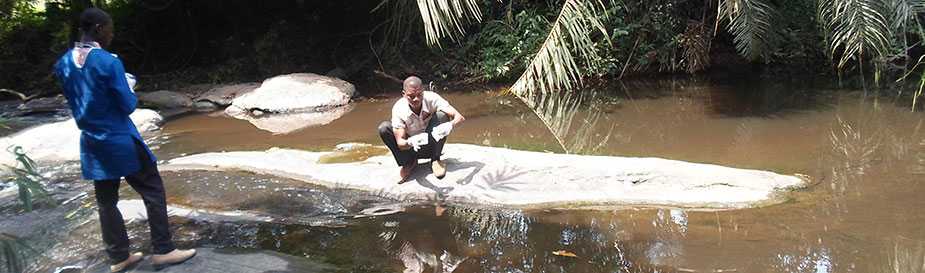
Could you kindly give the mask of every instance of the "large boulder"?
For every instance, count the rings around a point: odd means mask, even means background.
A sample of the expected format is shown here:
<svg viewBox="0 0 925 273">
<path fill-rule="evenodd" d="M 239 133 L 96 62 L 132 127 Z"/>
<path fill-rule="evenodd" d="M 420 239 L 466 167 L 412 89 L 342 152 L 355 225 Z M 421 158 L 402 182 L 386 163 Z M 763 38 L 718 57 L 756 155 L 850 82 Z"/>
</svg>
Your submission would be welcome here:
<svg viewBox="0 0 925 273">
<path fill-rule="evenodd" d="M 308 73 L 299 73 L 279 76 L 265 80 L 259 88 L 233 99 L 232 103 L 225 111 L 229 116 L 250 121 L 262 129 L 277 133 L 287 133 L 307 127 L 324 125 L 338 118 L 352 108 L 344 108 L 349 105 L 350 99 L 355 92 L 355 87 L 348 82 L 335 78 Z M 284 128 L 274 125 L 281 122 L 290 123 Z M 277 120 L 276 115 L 288 115 L 284 118 Z M 257 125 L 262 122 L 272 125 Z"/>
<path fill-rule="evenodd" d="M 7 147 L 20 146 L 29 157 L 38 162 L 73 161 L 79 160 L 79 147 L 80 131 L 72 118 L 64 121 L 35 126 L 6 137 L 0 138 L 0 158 L 0 165 L 16 166 L 17 163 L 13 154 L 6 151 Z M 152 132 L 158 129 L 163 119 L 156 111 L 145 109 L 138 109 L 130 116 L 136 126 L 143 134 Z"/>
<path fill-rule="evenodd" d="M 162 90 L 161 91 L 147 92 L 140 92 L 136 93 L 140 104 L 146 107 L 158 109 L 168 109 L 187 108 L 191 107 L 193 103 L 191 97 L 186 94 L 172 91 Z"/>
<path fill-rule="evenodd" d="M 641 158 L 573 155 L 531 152 L 461 144 L 446 144 L 444 158 L 448 163 L 448 172 L 444 179 L 435 178 L 427 164 L 417 168 L 407 183 L 397 185 L 399 169 L 391 155 L 374 156 L 357 162 L 328 164 L 324 159 L 329 153 L 274 148 L 267 151 L 214 153 L 194 155 L 171 160 L 163 170 L 240 170 L 289 178 L 329 187 L 363 190 L 399 199 L 430 200 L 436 197 L 455 203 L 537 208 L 608 207 L 628 205 L 650 205 L 695 208 L 728 209 L 783 202 L 782 191 L 804 185 L 801 178 L 764 171 L 740 169 L 656 158 Z"/>
<path fill-rule="evenodd" d="M 231 105 L 233 100 L 238 97 L 251 92 L 260 87 L 260 83 L 242 83 L 244 84 L 224 85 L 213 88 L 198 96 L 194 99 L 194 103 L 197 109 L 204 108 L 211 108 L 226 107 Z"/>
</svg>

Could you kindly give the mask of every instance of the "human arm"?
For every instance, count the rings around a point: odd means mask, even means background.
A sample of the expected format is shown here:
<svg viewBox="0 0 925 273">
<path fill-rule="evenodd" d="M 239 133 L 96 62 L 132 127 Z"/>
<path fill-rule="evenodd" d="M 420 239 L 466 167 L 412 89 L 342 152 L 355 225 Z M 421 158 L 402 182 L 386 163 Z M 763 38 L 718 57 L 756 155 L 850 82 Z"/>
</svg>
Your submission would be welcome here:
<svg viewBox="0 0 925 273">
<path fill-rule="evenodd" d="M 109 68 L 109 78 L 108 82 L 109 88 L 113 91 L 118 109 L 127 114 L 131 114 L 137 107 L 137 98 L 130 86 L 126 78 L 123 63 L 118 59 L 114 59 Z"/>
<path fill-rule="evenodd" d="M 393 128 L 393 130 L 396 142 L 400 150 L 407 150 L 412 148 L 412 147 L 409 143 L 406 138 L 407 138 L 406 133 L 404 128 Z"/>
<path fill-rule="evenodd" d="M 453 127 L 457 126 L 464 121 L 465 121 L 465 117 L 460 113 L 454 108 L 454 107 L 450 106 L 442 109 L 440 111 L 444 112 L 444 113 L 452 118 L 450 122 L 452 123 Z"/>
</svg>

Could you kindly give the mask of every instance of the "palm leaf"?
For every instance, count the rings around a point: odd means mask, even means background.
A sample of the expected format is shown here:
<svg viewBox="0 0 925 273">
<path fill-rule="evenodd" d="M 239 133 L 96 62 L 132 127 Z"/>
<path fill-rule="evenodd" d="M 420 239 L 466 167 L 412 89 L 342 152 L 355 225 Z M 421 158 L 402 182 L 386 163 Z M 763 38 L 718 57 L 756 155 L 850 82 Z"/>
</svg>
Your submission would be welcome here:
<svg viewBox="0 0 925 273">
<path fill-rule="evenodd" d="M 602 22 L 605 15 L 603 11 L 604 3 L 599 0 L 567 0 L 563 6 L 556 20 L 552 23 L 548 36 L 528 65 L 526 70 L 515 83 L 511 89 L 517 97 L 526 98 L 532 97 L 536 93 L 547 93 L 572 89 L 580 85 L 582 76 L 579 62 L 590 63 L 600 59 L 596 46 L 596 40 L 592 38 L 592 33 L 599 32 L 608 43 L 609 36 Z"/>
<path fill-rule="evenodd" d="M 582 71 L 579 64 L 590 64 L 600 59 L 593 34 L 600 33 L 604 40 L 609 42 L 609 36 L 602 22 L 606 15 L 603 11 L 605 6 L 602 1 L 588 0 L 568 0 L 564 4 L 557 18 L 552 24 L 547 37 L 534 56 L 524 72 L 511 88 L 511 92 L 520 99 L 535 113 L 554 136 L 561 148 L 568 153 L 582 152 L 588 146 L 587 141 L 577 142 L 567 140 L 573 122 L 583 101 L 582 96 L 564 91 L 578 87 L 582 82 Z M 590 117 L 586 122 L 593 123 L 581 128 L 586 133 L 578 132 L 575 136 L 589 135 L 593 124 L 598 120 L 599 115 Z"/>
<path fill-rule="evenodd" d="M 465 33 L 465 25 L 471 22 L 480 22 L 482 15 L 477 0 L 416 0 L 417 4 L 423 23 L 428 45 L 433 46 L 441 46 L 440 39 L 447 37 L 455 40 Z"/>
<path fill-rule="evenodd" d="M 885 1 L 879 0 L 819 0 L 818 16 L 823 28 L 829 35 L 829 50 L 833 59 L 840 53 L 840 57 L 837 63 L 840 71 L 848 62 L 856 59 L 860 61 L 864 56 L 869 54 L 875 57 L 883 57 L 890 49 L 893 32 L 888 16 L 890 12 Z"/>
<path fill-rule="evenodd" d="M 770 43 L 771 37 L 774 33 L 772 30 L 772 20 L 776 12 L 774 8 L 763 0 L 722 0 L 718 6 L 718 22 L 723 21 L 728 22 L 728 29 L 733 35 L 734 42 L 739 53 L 749 59 L 756 60 L 766 53 Z"/>
</svg>

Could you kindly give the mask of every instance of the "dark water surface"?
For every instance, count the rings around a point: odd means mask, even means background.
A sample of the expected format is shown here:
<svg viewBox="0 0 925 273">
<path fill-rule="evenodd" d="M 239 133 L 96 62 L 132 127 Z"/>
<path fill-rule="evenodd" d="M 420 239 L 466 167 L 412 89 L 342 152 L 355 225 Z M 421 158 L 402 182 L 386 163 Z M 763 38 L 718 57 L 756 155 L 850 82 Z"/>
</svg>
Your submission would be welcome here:
<svg viewBox="0 0 925 273">
<path fill-rule="evenodd" d="M 219 222 L 190 219 L 172 219 L 178 227 L 177 238 L 185 245 L 273 250 L 337 265 L 344 272 L 925 272 L 925 214 L 917 210 L 925 206 L 925 132 L 921 129 L 923 114 L 910 112 L 908 105 L 845 90 L 822 90 L 772 82 L 757 84 L 710 84 L 691 81 L 651 81 L 614 88 L 601 96 L 602 121 L 595 125 L 601 137 L 612 132 L 598 153 L 622 156 L 649 156 L 808 175 L 812 186 L 792 194 L 789 202 L 768 207 L 728 211 L 689 211 L 666 208 L 630 208 L 603 210 L 547 210 L 527 211 L 492 208 L 444 207 L 426 203 L 409 205 L 400 213 L 369 217 L 361 211 L 372 207 L 395 208 L 394 201 L 368 194 L 314 187 L 300 182 L 241 173 L 188 172 L 165 174 L 172 203 L 187 207 L 229 211 L 239 210 L 273 216 L 273 222 Z M 260 131 L 247 122 L 209 114 L 187 116 L 167 123 L 158 153 L 161 159 L 210 151 L 260 150 L 275 147 L 328 151 L 341 142 L 379 143 L 375 125 L 388 117 L 393 98 L 357 102 L 355 110 L 330 124 L 282 136 Z M 516 100 L 493 91 L 444 94 L 468 118 L 453 134 L 449 141 L 541 151 L 560 151 L 540 121 Z M 144 232 L 144 227 L 136 223 L 133 228 Z"/>
</svg>

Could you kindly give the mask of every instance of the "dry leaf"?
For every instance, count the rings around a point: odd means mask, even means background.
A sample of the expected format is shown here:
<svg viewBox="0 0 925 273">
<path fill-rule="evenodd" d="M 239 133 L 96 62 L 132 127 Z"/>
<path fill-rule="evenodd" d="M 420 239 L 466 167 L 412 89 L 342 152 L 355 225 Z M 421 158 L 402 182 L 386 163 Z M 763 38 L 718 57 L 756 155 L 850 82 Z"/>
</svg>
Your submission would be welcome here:
<svg viewBox="0 0 925 273">
<path fill-rule="evenodd" d="M 563 250 L 558 250 L 560 251 L 554 251 L 551 253 L 558 256 L 571 257 L 575 258 L 579 257 L 575 254 L 571 252 Z"/>
</svg>

